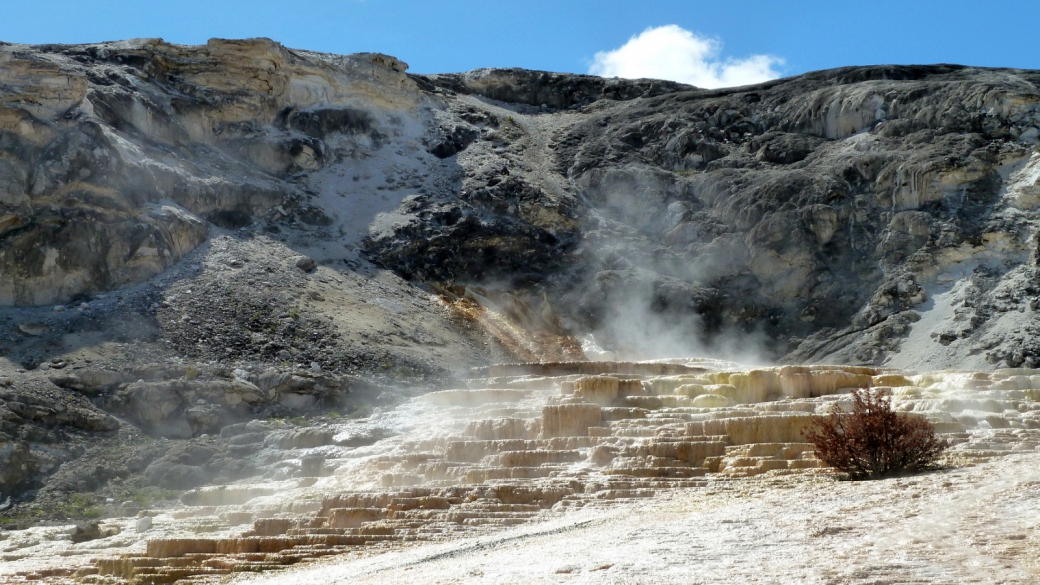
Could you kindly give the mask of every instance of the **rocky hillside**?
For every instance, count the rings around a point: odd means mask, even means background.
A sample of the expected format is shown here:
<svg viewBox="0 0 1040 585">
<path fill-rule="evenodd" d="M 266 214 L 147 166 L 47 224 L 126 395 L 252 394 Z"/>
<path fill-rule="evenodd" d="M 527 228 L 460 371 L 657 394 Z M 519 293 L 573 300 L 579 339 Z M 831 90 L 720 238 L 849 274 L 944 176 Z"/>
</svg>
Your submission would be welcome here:
<svg viewBox="0 0 1040 585">
<path fill-rule="evenodd" d="M 547 136 L 544 153 L 507 146 L 499 176 L 511 177 L 512 166 L 537 165 L 574 199 L 568 210 L 578 227 L 558 246 L 564 269 L 542 279 L 558 309 L 609 349 L 645 355 L 720 352 L 728 357 L 943 367 L 1035 366 L 1040 358 L 1035 332 L 1036 281 L 1034 243 L 1040 159 L 1035 156 L 1040 112 L 1037 72 L 943 66 L 850 68 L 819 72 L 751 87 L 711 91 L 643 83 L 644 95 L 634 99 L 586 79 L 509 70 L 432 77 L 428 81 L 464 93 L 531 104 L 542 100 L 566 111 L 546 109 L 524 121 Z M 499 187 L 477 175 L 462 199 L 482 197 L 504 206 L 510 199 Z M 409 265 L 383 253 L 380 260 L 409 275 Z M 481 279 L 480 272 L 454 270 L 451 276 Z"/>
<path fill-rule="evenodd" d="M 102 475 L 76 471 L 79 464 L 115 469 L 111 476 L 164 484 L 139 474 L 166 451 L 153 449 L 131 469 L 87 449 L 102 436 L 119 444 L 128 436 L 197 441 L 231 424 L 324 412 L 360 412 L 393 401 L 391 389 L 437 386 L 470 366 L 514 360 L 634 359 L 705 354 L 743 361 L 888 365 L 912 370 L 1040 366 L 1040 290 L 1035 233 L 1040 221 L 1040 72 L 941 65 L 862 67 L 817 72 L 749 87 L 707 91 L 671 82 L 611 79 L 510 69 L 413 76 L 397 58 L 376 54 L 340 56 L 293 50 L 263 38 L 183 46 L 147 39 L 90 45 L 0 45 L 0 377 L 1 496 L 93 487 Z M 219 456 L 206 473 L 182 469 L 186 486 L 238 475 Z"/>
<path fill-rule="evenodd" d="M 606 351 L 650 355 L 668 351 L 708 351 L 772 359 L 884 363 L 911 337 L 915 352 L 941 366 L 971 358 L 978 364 L 1036 364 L 1040 347 L 1030 342 L 1033 212 L 1039 197 L 1035 153 L 1040 115 L 1037 72 L 940 66 L 850 68 L 818 72 L 752 87 L 707 91 L 669 82 L 616 80 L 518 70 L 480 70 L 464 74 L 407 76 L 405 63 L 383 55 L 334 56 L 291 50 L 266 40 L 214 41 L 196 48 L 145 40 L 82 46 L 3 46 L 2 207 L 0 211 L 0 303 L 22 306 L 64 304 L 159 275 L 207 239 L 214 228 L 262 227 L 268 234 L 296 224 L 313 228 L 298 248 L 325 247 L 318 262 L 354 265 L 369 260 L 416 283 L 458 283 L 517 294 L 553 322 L 536 324 L 579 336 L 591 333 Z M 1013 327 L 1001 316 L 1016 311 Z"/>
</svg>

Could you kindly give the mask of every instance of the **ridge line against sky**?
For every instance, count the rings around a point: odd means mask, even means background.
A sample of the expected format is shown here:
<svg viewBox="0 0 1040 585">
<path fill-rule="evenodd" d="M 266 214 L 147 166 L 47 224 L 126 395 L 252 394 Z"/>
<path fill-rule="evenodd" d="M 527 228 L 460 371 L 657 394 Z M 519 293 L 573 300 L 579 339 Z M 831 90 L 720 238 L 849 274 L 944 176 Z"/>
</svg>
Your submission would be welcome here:
<svg viewBox="0 0 1040 585">
<path fill-rule="evenodd" d="M 612 76 L 668 78 L 704 87 L 739 85 L 810 71 L 851 65 L 945 63 L 998 67 L 1040 68 L 1040 38 L 1033 29 L 1040 20 L 1040 2 L 1022 0 L 981 3 L 955 0 L 879 0 L 869 5 L 796 0 L 780 3 L 769 0 L 628 2 L 619 0 L 538 0 L 490 3 L 473 0 L 319 0 L 291 5 L 270 0 L 191 0 L 141 3 L 122 0 L 6 0 L 0 20 L 0 41 L 24 43 L 77 43 L 157 36 L 174 43 L 200 44 L 213 37 L 232 38 L 269 37 L 290 47 L 333 53 L 384 52 L 408 62 L 415 73 L 464 71 L 484 67 L 511 67 Z"/>
</svg>

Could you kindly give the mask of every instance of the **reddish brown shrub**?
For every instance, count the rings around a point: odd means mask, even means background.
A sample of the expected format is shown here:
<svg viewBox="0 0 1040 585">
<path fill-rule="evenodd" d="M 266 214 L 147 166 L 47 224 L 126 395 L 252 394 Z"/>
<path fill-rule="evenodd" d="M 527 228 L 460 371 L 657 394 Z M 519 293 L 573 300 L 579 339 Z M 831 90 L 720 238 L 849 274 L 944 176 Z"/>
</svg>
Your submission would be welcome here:
<svg viewBox="0 0 1040 585">
<path fill-rule="evenodd" d="M 866 390 L 853 391 L 853 407 L 851 412 L 835 412 L 825 417 L 814 417 L 814 424 L 806 434 L 807 440 L 814 445 L 816 456 L 826 464 L 843 472 L 851 479 L 869 479 L 933 468 L 937 459 L 949 446 L 947 440 L 937 438 L 933 425 L 922 418 L 893 411 L 888 390 Z"/>
</svg>

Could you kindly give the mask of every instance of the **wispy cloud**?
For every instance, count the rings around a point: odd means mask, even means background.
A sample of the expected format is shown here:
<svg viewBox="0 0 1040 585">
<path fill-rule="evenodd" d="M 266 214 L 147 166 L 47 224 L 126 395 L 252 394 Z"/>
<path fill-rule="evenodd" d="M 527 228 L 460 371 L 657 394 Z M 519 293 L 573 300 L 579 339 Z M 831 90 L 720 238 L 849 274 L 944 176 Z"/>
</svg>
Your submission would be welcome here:
<svg viewBox="0 0 1040 585">
<path fill-rule="evenodd" d="M 720 59 L 722 44 L 719 40 L 702 37 L 677 25 L 667 25 L 648 28 L 617 49 L 597 53 L 589 70 L 590 74 L 608 77 L 666 79 L 690 84 L 703 88 L 731 87 L 752 84 L 778 78 L 781 74 L 775 68 L 783 65 L 784 59 L 770 55 L 755 55 L 742 59 Z"/>
</svg>

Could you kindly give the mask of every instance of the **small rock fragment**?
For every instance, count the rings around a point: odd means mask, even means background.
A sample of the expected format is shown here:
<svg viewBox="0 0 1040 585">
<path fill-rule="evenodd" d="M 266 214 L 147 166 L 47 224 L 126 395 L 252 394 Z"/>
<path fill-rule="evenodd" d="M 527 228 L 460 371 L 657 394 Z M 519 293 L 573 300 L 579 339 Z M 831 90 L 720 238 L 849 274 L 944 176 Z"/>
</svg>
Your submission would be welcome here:
<svg viewBox="0 0 1040 585">
<path fill-rule="evenodd" d="M 23 323 L 18 325 L 18 330 L 25 335 L 34 336 L 40 336 L 50 331 L 50 327 L 43 323 Z"/>
<path fill-rule="evenodd" d="M 72 543 L 80 543 L 98 539 L 103 537 L 98 522 L 91 522 L 87 523 L 82 523 L 76 526 L 72 533 L 71 537 Z"/>
<path fill-rule="evenodd" d="M 300 256 L 296 261 L 296 266 L 305 272 L 309 272 L 313 271 L 316 267 L 316 262 L 312 258 L 305 256 Z"/>
</svg>

